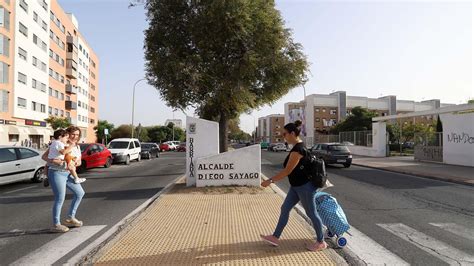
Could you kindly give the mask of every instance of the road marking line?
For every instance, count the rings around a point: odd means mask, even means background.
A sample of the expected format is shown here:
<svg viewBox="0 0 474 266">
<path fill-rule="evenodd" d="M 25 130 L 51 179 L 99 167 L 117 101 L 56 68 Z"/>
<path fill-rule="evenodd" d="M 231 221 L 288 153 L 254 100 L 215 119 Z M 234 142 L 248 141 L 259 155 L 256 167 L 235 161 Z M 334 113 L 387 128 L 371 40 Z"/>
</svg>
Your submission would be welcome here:
<svg viewBox="0 0 474 266">
<path fill-rule="evenodd" d="M 429 223 L 430 225 L 441 228 L 445 230 L 461 237 L 466 238 L 472 241 L 474 241 L 474 231 L 471 229 L 458 225 L 454 223 Z"/>
<path fill-rule="evenodd" d="M 24 190 L 36 187 L 35 185 L 33 186 L 31 186 L 18 189 L 5 192 L 2 194 L 8 194 Z"/>
<path fill-rule="evenodd" d="M 416 230 L 410 227 L 400 223 L 396 223 L 392 224 L 376 224 L 384 229 L 401 238 L 415 245 L 419 248 L 444 261 L 451 265 L 459 265 L 474 264 L 474 256 L 470 255 L 451 246 L 445 243 L 435 239 Z"/>
<path fill-rule="evenodd" d="M 50 241 L 41 247 L 32 252 L 16 261 L 11 264 L 13 265 L 34 265 L 38 264 L 45 265 L 50 265 L 54 263 L 70 252 L 101 230 L 107 226 L 105 225 L 99 225 L 95 226 L 85 226 L 78 228 L 72 229 L 68 232 Z"/>
<path fill-rule="evenodd" d="M 355 228 L 351 227 L 346 235 L 345 233 L 344 236 L 347 240 L 347 248 L 351 249 L 359 258 L 369 265 L 410 265 L 401 258 L 373 240 L 366 235 Z"/>
</svg>

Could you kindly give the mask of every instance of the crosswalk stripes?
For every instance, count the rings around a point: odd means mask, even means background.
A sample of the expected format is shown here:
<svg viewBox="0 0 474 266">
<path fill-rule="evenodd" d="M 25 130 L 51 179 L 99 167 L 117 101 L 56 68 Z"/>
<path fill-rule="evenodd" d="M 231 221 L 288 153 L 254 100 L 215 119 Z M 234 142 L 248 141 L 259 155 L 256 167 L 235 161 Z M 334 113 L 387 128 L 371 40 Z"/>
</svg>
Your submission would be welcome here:
<svg viewBox="0 0 474 266">
<path fill-rule="evenodd" d="M 474 256 L 466 253 L 451 246 L 443 242 L 433 238 L 410 227 L 401 223 L 392 223 L 390 224 L 376 224 L 380 227 L 405 240 L 415 245 L 419 248 L 440 259 L 446 262 L 451 265 L 474 265 Z"/>
<path fill-rule="evenodd" d="M 85 226 L 78 228 L 73 229 L 67 233 L 65 233 L 58 237 L 50 241 L 41 247 L 35 250 L 27 255 L 12 263 L 11 265 L 35 265 L 39 264 L 44 265 L 50 265 L 57 261 L 80 245 L 85 241 L 103 229 L 107 225 L 98 225 L 94 226 Z"/>
<path fill-rule="evenodd" d="M 464 238 L 474 241 L 474 231 L 471 227 L 471 229 L 458 225 L 454 223 L 429 223 L 430 225 L 441 228 L 444 230 Z"/>
</svg>

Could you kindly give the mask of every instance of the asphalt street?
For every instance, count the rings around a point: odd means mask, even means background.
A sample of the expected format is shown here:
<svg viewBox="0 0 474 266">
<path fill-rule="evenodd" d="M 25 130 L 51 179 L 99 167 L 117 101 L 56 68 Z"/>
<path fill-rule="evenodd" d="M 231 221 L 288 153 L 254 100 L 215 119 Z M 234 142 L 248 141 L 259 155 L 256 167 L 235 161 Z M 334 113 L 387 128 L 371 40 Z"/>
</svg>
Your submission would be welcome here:
<svg viewBox="0 0 474 266">
<path fill-rule="evenodd" d="M 354 166 L 346 169 L 341 166 L 327 166 L 329 179 L 335 186 L 326 190 L 336 198 L 343 208 L 351 225 L 367 237 L 387 250 L 387 254 L 400 258 L 402 262 L 417 265 L 472 265 L 474 256 L 474 187 L 439 181 L 401 174 Z M 282 169 L 282 163 L 287 153 L 275 153 L 262 150 L 262 171 L 264 175 L 270 177 Z M 289 184 L 286 179 L 276 184 L 285 192 L 289 190 Z M 359 241 L 369 245 L 368 241 Z"/>
<path fill-rule="evenodd" d="M 80 175 L 88 180 L 82 185 L 86 193 L 78 210 L 77 217 L 85 223 L 83 229 L 74 240 L 73 246 L 69 247 L 70 252 L 57 260 L 54 264 L 62 264 L 84 247 L 125 217 L 144 202 L 150 198 L 171 182 L 184 174 L 185 157 L 184 153 L 171 153 L 163 153 L 160 158 L 138 162 L 132 162 L 130 166 L 120 165 L 113 165 L 110 169 L 100 168 L 92 169 Z M 23 258 L 48 257 L 58 256 L 49 252 L 41 253 L 42 248 L 60 246 L 66 241 L 65 237 L 74 237 L 74 234 L 51 234 L 46 231 L 52 224 L 52 211 L 53 195 L 50 188 L 44 188 L 42 184 L 34 184 L 27 182 L 6 185 L 0 187 L 0 264 L 6 265 Z M 71 201 L 71 195 L 69 191 L 63 208 L 62 219 L 66 218 L 67 210 Z"/>
</svg>

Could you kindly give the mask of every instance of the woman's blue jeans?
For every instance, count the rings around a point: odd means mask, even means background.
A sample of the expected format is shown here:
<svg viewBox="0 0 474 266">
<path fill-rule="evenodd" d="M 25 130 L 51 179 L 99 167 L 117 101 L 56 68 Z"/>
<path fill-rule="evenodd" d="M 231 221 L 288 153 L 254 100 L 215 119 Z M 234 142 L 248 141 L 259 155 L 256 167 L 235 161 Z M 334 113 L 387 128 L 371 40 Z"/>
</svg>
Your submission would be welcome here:
<svg viewBox="0 0 474 266">
<path fill-rule="evenodd" d="M 66 193 L 66 187 L 74 193 L 73 198 L 68 214 L 69 218 L 74 218 L 79 205 L 85 193 L 81 185 L 79 184 L 75 184 L 73 179 L 69 172 L 65 171 L 61 171 L 50 169 L 48 171 L 48 176 L 49 182 L 54 194 L 53 217 L 53 224 L 61 224 L 60 219 L 62 206 L 64 202 Z"/>
<path fill-rule="evenodd" d="M 316 209 L 315 198 L 316 193 L 317 189 L 310 181 L 304 185 L 295 187 L 291 186 L 287 195 L 281 207 L 281 212 L 277 226 L 272 236 L 278 237 L 279 239 L 288 221 L 290 212 L 295 205 L 300 201 L 307 215 L 310 219 L 312 221 L 313 227 L 316 233 L 318 242 L 322 242 L 324 237 L 322 225 L 322 221 Z"/>
</svg>

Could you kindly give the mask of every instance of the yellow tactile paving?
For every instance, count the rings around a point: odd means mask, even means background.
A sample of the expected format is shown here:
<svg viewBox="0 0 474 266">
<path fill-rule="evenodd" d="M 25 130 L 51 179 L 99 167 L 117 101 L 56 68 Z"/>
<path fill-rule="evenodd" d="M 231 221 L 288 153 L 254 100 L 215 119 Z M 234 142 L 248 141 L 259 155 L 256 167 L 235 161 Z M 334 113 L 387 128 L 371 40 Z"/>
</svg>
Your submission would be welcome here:
<svg viewBox="0 0 474 266">
<path fill-rule="evenodd" d="M 172 265 L 330 265 L 336 265 L 325 252 L 310 252 L 305 250 L 305 245 L 313 239 L 312 234 L 300 219 L 296 218 L 297 213 L 292 212 L 289 222 L 283 233 L 280 247 L 274 248 L 261 241 L 259 237 L 260 233 L 268 234 L 272 232 L 276 224 L 282 199 L 270 189 L 263 190 L 253 189 L 249 190 L 222 188 L 216 194 L 214 189 L 186 189 L 181 184 L 170 192 L 165 194 L 144 213 L 128 232 L 127 232 L 96 260 L 96 264 Z"/>
</svg>

